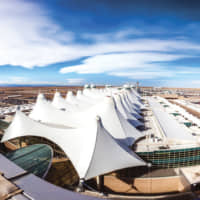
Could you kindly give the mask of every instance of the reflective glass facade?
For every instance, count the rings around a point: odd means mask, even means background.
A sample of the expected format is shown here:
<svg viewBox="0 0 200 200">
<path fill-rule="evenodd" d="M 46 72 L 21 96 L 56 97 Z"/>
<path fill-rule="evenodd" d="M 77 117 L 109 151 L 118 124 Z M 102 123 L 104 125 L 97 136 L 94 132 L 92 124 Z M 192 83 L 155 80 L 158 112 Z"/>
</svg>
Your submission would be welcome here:
<svg viewBox="0 0 200 200">
<path fill-rule="evenodd" d="M 158 168 L 175 168 L 187 166 L 200 165 L 200 147 L 198 147 L 196 148 L 179 149 L 173 150 L 162 150 L 150 152 L 137 152 L 137 153 L 141 158 L 147 162 L 153 163 L 152 164 L 152 166 Z"/>
<path fill-rule="evenodd" d="M 45 175 L 51 164 L 52 154 L 52 150 L 50 146 L 42 144 L 36 144 L 34 145 L 29 146 L 7 153 L 5 156 L 19 166 L 25 170 L 36 175 L 40 177 L 42 177 Z"/>
</svg>

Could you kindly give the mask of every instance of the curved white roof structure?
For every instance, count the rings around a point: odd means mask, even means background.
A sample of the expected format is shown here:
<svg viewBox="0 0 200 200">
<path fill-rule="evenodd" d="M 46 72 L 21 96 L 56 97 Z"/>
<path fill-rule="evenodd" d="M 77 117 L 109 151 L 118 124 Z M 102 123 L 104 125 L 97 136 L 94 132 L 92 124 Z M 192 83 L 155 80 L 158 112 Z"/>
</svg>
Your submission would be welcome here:
<svg viewBox="0 0 200 200">
<path fill-rule="evenodd" d="M 65 100 L 70 101 L 72 101 L 76 99 L 76 98 L 72 91 L 68 91 L 66 95 Z"/>
<path fill-rule="evenodd" d="M 127 92 L 125 92 L 124 94 L 123 92 L 124 98 L 124 100 L 129 107 L 134 110 L 138 113 L 141 113 L 140 107 L 137 103 L 139 102 L 135 100 L 134 100 L 131 102 L 128 97 Z"/>
<path fill-rule="evenodd" d="M 133 122 L 134 127 L 136 127 L 143 126 L 144 124 L 136 119 L 136 118 L 127 111 L 122 104 L 120 96 L 117 94 L 115 94 L 113 95 L 117 108 L 123 116 L 125 119 L 130 120 Z"/>
<path fill-rule="evenodd" d="M 77 98 L 77 96 L 76 96 L 71 92 L 73 91 L 68 91 L 68 92 L 65 99 L 66 101 L 67 102 L 71 104 L 79 106 L 80 109 L 83 110 L 88 109 L 91 105 L 89 102 L 85 101 L 82 100 Z"/>
<path fill-rule="evenodd" d="M 167 139 L 180 140 L 190 141 L 194 141 L 196 140 L 185 127 L 181 126 L 176 120 L 174 120 L 170 114 L 166 113 L 163 108 L 156 100 L 152 98 L 148 98 L 148 101 L 154 114 L 158 121 Z"/>
<path fill-rule="evenodd" d="M 137 119 L 143 119 L 141 115 L 139 114 L 132 108 L 127 104 L 124 98 L 124 97 L 123 93 L 119 93 L 119 94 L 121 98 L 121 102 L 123 106 L 124 108 L 125 106 L 125 109 Z"/>
<path fill-rule="evenodd" d="M 113 98 L 111 97 L 105 97 L 103 102 L 95 106 L 88 111 L 89 116 L 91 115 L 95 116 L 98 115 L 101 117 L 103 125 L 108 132 L 116 139 L 125 143 L 129 145 L 132 145 L 135 140 L 143 136 L 143 134 L 139 131 L 127 121 L 119 111 L 116 106 Z"/>
<path fill-rule="evenodd" d="M 72 162 L 80 178 L 87 180 L 93 177 L 103 174 L 116 170 L 131 167 L 145 165 L 145 162 L 140 159 L 135 153 L 121 144 L 117 143 L 113 137 L 106 131 L 101 123 L 100 119 L 91 121 L 90 126 L 83 128 L 71 129 L 50 127 L 46 125 L 42 124 L 31 119 L 19 111 L 17 111 L 14 119 L 11 124 L 5 132 L 1 142 L 4 142 L 18 137 L 27 136 L 36 136 L 43 137 L 57 144 L 65 152 Z"/>
<path fill-rule="evenodd" d="M 63 109 L 69 112 L 73 112 L 75 111 L 77 112 L 80 108 L 81 107 L 76 104 L 73 104 L 68 102 L 62 97 L 60 93 L 56 91 L 56 93 L 54 95 L 52 103 L 53 106 L 59 109 Z"/>
<path fill-rule="evenodd" d="M 57 125 L 63 125 L 71 127 L 75 126 L 74 125 L 75 122 L 76 124 L 77 127 L 78 125 L 80 120 L 76 120 L 76 118 L 73 118 L 71 114 L 62 110 L 56 108 L 51 104 L 52 103 L 47 101 L 43 98 L 39 98 L 41 97 L 40 94 L 37 99 L 37 101 L 32 110 L 29 116 L 33 119 L 45 123 Z M 70 114 L 70 118 L 69 116 Z"/>
<path fill-rule="evenodd" d="M 131 102 L 132 103 L 137 105 L 137 107 L 138 105 L 140 109 L 145 109 L 146 108 L 141 102 L 141 98 L 138 93 L 134 90 L 126 90 L 126 93 L 128 98 Z"/>
<path fill-rule="evenodd" d="M 37 97 L 37 98 L 36 102 L 42 100 L 46 100 L 46 99 L 43 93 L 39 93 Z"/>
<path fill-rule="evenodd" d="M 141 97 L 137 91 L 135 89 L 131 88 L 130 91 L 131 91 L 133 95 L 132 96 L 134 95 L 135 96 L 140 99 Z"/>
<path fill-rule="evenodd" d="M 98 89 L 94 88 L 88 89 L 90 88 L 85 88 L 83 91 L 83 93 L 84 95 L 93 99 L 100 100 L 104 97 L 107 96 L 112 96 L 112 94 L 118 92 L 116 89 Z"/>
<path fill-rule="evenodd" d="M 96 103 L 94 98 L 93 100 L 91 97 L 86 96 L 81 92 L 83 91 L 78 90 L 77 93 L 76 98 L 81 101 L 85 102 L 90 105 L 92 106 L 93 105 Z"/>
<path fill-rule="evenodd" d="M 92 97 L 90 98 L 96 99 L 100 98 L 104 95 L 106 94 L 104 93 L 100 90 L 93 88 L 94 89 L 84 88 L 83 92 L 83 96 L 84 95 L 88 97 Z"/>
<path fill-rule="evenodd" d="M 85 111 L 79 112 L 70 113 L 54 108 L 50 103 L 43 100 L 38 100 L 34 108 L 29 116 L 33 119 L 45 123 L 57 125 L 63 125 L 69 127 L 73 127 L 75 128 L 80 127 L 87 126 L 90 121 L 89 119 L 93 118 L 97 115 L 101 117 L 103 124 L 105 128 L 114 138 L 124 142 L 128 145 L 132 145 L 135 140 L 143 136 L 144 135 L 140 132 L 126 120 L 117 108 L 112 97 L 105 97 L 102 102 L 93 106 Z"/>
</svg>

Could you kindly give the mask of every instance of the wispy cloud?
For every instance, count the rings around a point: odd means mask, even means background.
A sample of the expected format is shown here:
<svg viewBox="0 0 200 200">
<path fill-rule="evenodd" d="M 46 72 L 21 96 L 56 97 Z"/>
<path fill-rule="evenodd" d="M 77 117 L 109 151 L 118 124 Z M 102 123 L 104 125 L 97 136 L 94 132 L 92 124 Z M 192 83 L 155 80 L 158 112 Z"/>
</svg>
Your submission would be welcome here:
<svg viewBox="0 0 200 200">
<path fill-rule="evenodd" d="M 123 77 L 127 77 L 131 79 L 137 80 L 144 79 L 148 79 L 165 78 L 169 78 L 174 76 L 175 75 L 172 71 L 164 69 L 165 70 L 157 68 L 156 71 L 151 70 L 149 71 L 141 70 L 137 70 L 129 72 L 124 71 L 120 72 L 113 72 L 109 74 L 111 75 Z"/>
<path fill-rule="evenodd" d="M 123 40 L 128 38 L 126 37 L 135 36 L 144 36 L 145 32 L 145 31 L 135 28 L 127 28 L 119 31 L 106 33 L 92 33 L 94 34 L 89 33 L 85 33 L 81 34 L 81 37 L 86 40 L 91 40 L 95 42 L 101 42 L 110 41 Z"/>
<path fill-rule="evenodd" d="M 57 86 L 62 85 L 60 86 L 64 85 L 68 85 L 66 83 L 60 82 L 44 81 L 21 81 L 23 82 L 16 81 L 12 81 L 8 80 L 10 81 L 0 81 L 0 85 L 59 85 Z"/>
<path fill-rule="evenodd" d="M 62 68 L 60 72 L 63 73 L 69 73 L 74 72 L 82 74 L 97 73 L 107 73 L 111 75 L 119 76 L 123 76 L 131 78 L 141 78 L 145 79 L 150 78 L 161 77 L 172 76 L 172 72 L 159 65 L 158 62 L 165 62 L 174 60 L 179 59 L 184 57 L 184 55 L 176 55 L 156 53 L 146 53 L 127 53 L 115 54 L 99 55 L 85 59 L 81 65 L 72 66 L 68 67 Z"/>
<path fill-rule="evenodd" d="M 152 79 L 161 77 L 166 78 L 198 73 L 195 68 L 191 69 L 184 66 L 174 69 L 173 65 L 166 65 L 173 61 L 177 61 L 184 58 L 199 56 L 200 52 L 200 44 L 192 42 L 184 37 L 173 39 L 155 39 L 146 35 L 147 29 L 142 29 L 131 27 L 112 32 L 108 32 L 99 34 L 85 33 L 74 33 L 63 28 L 52 20 L 48 11 L 33 1 L 15 0 L 16 1 L 9 0 L 0 2 L 0 65 L 11 65 L 29 68 L 49 66 L 51 64 L 75 60 L 82 58 L 82 62 L 78 64 L 66 66 L 60 69 L 60 73 L 65 74 L 69 73 L 88 74 L 92 74 L 105 73 L 109 75 L 120 77 L 126 77 L 136 79 Z M 8 82 L 23 83 L 35 83 L 21 77 L 14 77 Z M 83 78 L 66 79 L 66 84 L 80 84 L 84 82 Z M 150 33 L 154 33 L 158 34 L 166 30 L 158 27 L 147 31 Z M 79 41 L 76 37 L 77 35 L 84 41 Z M 192 30 L 197 27 L 192 25 Z M 58 82 L 54 82 L 56 85 Z"/>
<path fill-rule="evenodd" d="M 39 81 L 33 80 L 27 77 L 10 76 L 5 79 L 5 78 L 0 80 L 0 85 L 10 85 L 14 84 L 19 85 L 66 85 L 69 84 L 65 81 L 61 82 L 63 81 Z"/>
<path fill-rule="evenodd" d="M 153 51 L 194 50 L 200 50 L 200 46 L 186 41 L 161 40 L 149 39 L 136 39 L 122 40 L 125 36 L 133 34 L 141 34 L 140 30 L 132 28 L 119 31 L 113 33 L 109 33 L 103 36 L 93 36 L 97 38 L 100 37 L 101 42 L 97 41 L 91 44 L 87 44 L 75 43 L 74 40 L 75 35 L 71 31 L 64 30 L 51 19 L 48 12 L 43 8 L 32 2 L 20 0 L 13 1 L 9 0 L 7 1 L 0 1 L 0 18 L 2 19 L 0 22 L 0 58 L 0 65 L 6 65 L 6 64 L 22 66 L 28 68 L 32 68 L 36 66 L 46 66 L 50 64 L 78 59 L 87 56 L 93 56 L 108 53 L 125 52 L 148 51 Z M 105 38 L 116 38 L 116 41 L 109 41 Z"/>
<path fill-rule="evenodd" d="M 84 83 L 85 81 L 85 79 L 77 78 L 69 78 L 65 81 L 67 81 L 67 84 L 72 85 L 79 85 Z"/>
<path fill-rule="evenodd" d="M 14 1 L 10 0 L 7 1 L 0 1 L 0 36 L 1 34 L 0 41 L 0 65 L 6 65 L 6 64 L 23 66 L 24 67 L 31 68 L 35 66 L 42 66 L 57 62 L 64 61 L 68 50 L 63 44 L 64 43 L 71 42 L 73 39 L 73 33 L 62 30 L 59 26 L 49 19 L 48 14 L 45 10 L 30 1 L 16 0 Z"/>
</svg>

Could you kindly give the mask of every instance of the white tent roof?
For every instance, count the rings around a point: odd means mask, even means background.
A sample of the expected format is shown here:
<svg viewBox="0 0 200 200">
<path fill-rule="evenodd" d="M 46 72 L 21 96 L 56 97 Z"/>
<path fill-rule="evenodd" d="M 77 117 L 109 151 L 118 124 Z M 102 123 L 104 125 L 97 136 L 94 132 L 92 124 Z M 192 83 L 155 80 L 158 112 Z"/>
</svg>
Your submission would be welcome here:
<svg viewBox="0 0 200 200">
<path fill-rule="evenodd" d="M 77 122 L 77 126 L 79 125 L 77 120 L 72 117 L 73 116 L 69 117 L 70 114 L 66 112 L 56 108 L 49 102 L 47 101 L 43 98 L 40 97 L 42 96 L 38 96 L 36 103 L 33 108 L 29 116 L 33 119 L 41 122 L 46 123 L 57 125 L 62 125 L 69 126 L 69 127 L 73 126 L 75 122 Z"/>
<path fill-rule="evenodd" d="M 132 145 L 135 140 L 136 139 L 144 135 L 140 132 L 126 120 L 118 110 L 115 105 L 114 101 L 112 97 L 105 97 L 103 101 L 100 103 L 83 112 L 68 113 L 64 111 L 59 110 L 55 108 L 49 103 L 42 100 L 38 101 L 29 116 L 33 119 L 39 121 L 46 123 L 52 124 L 63 125 L 70 127 L 80 127 L 88 125 L 89 119 L 93 118 L 98 115 L 101 117 L 103 125 L 106 129 L 114 138 L 125 142 L 129 145 Z"/>
<path fill-rule="evenodd" d="M 105 93 L 98 89 L 93 88 L 93 89 L 86 88 L 83 90 L 83 94 L 88 97 L 90 97 L 94 99 L 97 99 L 102 98 L 103 95 L 104 97 Z"/>
<path fill-rule="evenodd" d="M 82 100 L 77 98 L 77 96 L 76 96 L 70 91 L 69 91 L 66 96 L 66 99 L 65 99 L 68 103 L 77 105 L 78 106 L 82 109 L 80 110 L 88 109 L 91 105 L 89 102 L 85 101 Z"/>
<path fill-rule="evenodd" d="M 141 97 L 137 91 L 134 89 L 132 88 L 130 89 L 134 96 L 136 96 L 139 100 Z"/>
<path fill-rule="evenodd" d="M 138 101 L 135 100 L 131 101 L 128 97 L 127 93 L 128 92 L 124 93 L 124 98 L 125 102 L 129 105 L 129 107 L 133 109 L 138 113 L 140 113 L 141 112 L 140 107 L 138 104 Z"/>
<path fill-rule="evenodd" d="M 135 116 L 133 117 L 136 117 L 138 119 L 142 119 L 142 116 L 139 114 L 132 108 L 128 105 L 124 98 L 124 94 L 122 93 L 120 93 L 121 101 L 121 102 L 123 106 L 124 108 L 125 106 L 125 109 L 129 112 Z"/>
<path fill-rule="evenodd" d="M 72 101 L 76 99 L 76 98 L 72 91 L 68 91 L 66 95 L 66 98 L 64 98 L 68 101 Z"/>
<path fill-rule="evenodd" d="M 145 163 L 133 152 L 129 149 L 116 142 L 114 138 L 105 130 L 100 121 L 100 119 L 91 121 L 90 126 L 83 128 L 73 129 L 55 128 L 42 124 L 31 119 L 19 111 L 18 110 L 13 121 L 6 131 L 2 139 L 2 143 L 3 142 L 19 137 L 26 136 L 36 136 L 43 137 L 57 144 L 65 152 L 72 162 L 80 177 L 81 178 L 87 179 L 119 169 L 136 166 L 145 165 Z"/>
<path fill-rule="evenodd" d="M 132 115 L 126 110 L 122 104 L 120 96 L 117 94 L 115 94 L 113 95 L 117 108 L 123 116 L 125 119 L 130 120 L 132 121 L 134 126 L 137 127 L 145 125 L 139 121 Z"/>
<path fill-rule="evenodd" d="M 75 111 L 77 112 L 80 108 L 80 106 L 68 102 L 63 98 L 59 92 L 56 92 L 54 95 L 54 97 L 52 103 L 53 106 L 59 109 L 64 109 L 69 112 L 73 112 Z"/>
<path fill-rule="evenodd" d="M 141 102 L 140 98 L 136 96 L 134 92 L 132 90 L 132 92 L 128 90 L 126 90 L 126 93 L 127 97 L 131 103 L 135 104 L 136 107 L 141 109 L 145 109 L 146 108 Z"/>
<path fill-rule="evenodd" d="M 96 116 L 94 115 L 98 115 L 101 117 L 103 125 L 105 128 L 114 138 L 124 142 L 129 145 L 132 145 L 135 140 L 143 136 L 143 134 L 139 131 L 127 121 L 119 111 L 116 106 L 113 98 L 111 97 L 105 97 L 103 101 L 95 106 L 89 110 L 88 111 L 89 116 L 91 115 Z"/>
<path fill-rule="evenodd" d="M 86 96 L 81 92 L 83 91 L 78 90 L 77 93 L 76 97 L 77 99 L 82 101 L 85 102 L 90 105 L 94 105 L 96 102 L 96 100 L 91 98 L 91 97 Z"/>
</svg>

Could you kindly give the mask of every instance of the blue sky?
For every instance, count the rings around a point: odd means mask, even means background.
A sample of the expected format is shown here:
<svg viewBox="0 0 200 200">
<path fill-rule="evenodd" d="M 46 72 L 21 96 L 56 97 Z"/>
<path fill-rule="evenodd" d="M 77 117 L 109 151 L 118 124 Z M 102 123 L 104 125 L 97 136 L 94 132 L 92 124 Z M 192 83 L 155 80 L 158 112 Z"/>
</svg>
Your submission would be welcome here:
<svg viewBox="0 0 200 200">
<path fill-rule="evenodd" d="M 200 39 L 199 35 L 200 29 L 200 1 L 196 0 L 98 0 L 3 0 L 0 3 L 0 84 L 28 84 L 35 85 L 42 84 L 65 85 L 78 85 L 87 83 L 102 84 L 112 84 L 116 85 L 123 84 L 128 82 L 132 83 L 139 81 L 141 85 L 152 86 L 195 87 L 200 87 Z"/>
</svg>

